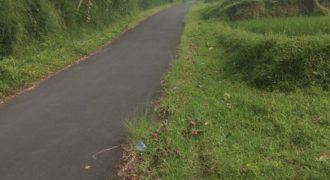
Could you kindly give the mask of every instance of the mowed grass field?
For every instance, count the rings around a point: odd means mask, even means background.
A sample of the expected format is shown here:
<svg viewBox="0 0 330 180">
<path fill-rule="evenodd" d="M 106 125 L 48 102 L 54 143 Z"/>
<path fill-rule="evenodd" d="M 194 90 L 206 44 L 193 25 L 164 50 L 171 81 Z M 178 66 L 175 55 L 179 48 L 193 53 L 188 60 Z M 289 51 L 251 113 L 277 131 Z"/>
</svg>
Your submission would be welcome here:
<svg viewBox="0 0 330 180">
<path fill-rule="evenodd" d="M 317 86 L 305 88 L 299 88 L 294 91 L 288 92 L 277 90 L 270 91 L 259 89 L 250 85 L 228 66 L 233 59 L 233 51 L 224 48 L 226 45 L 219 34 L 229 31 L 227 22 L 215 20 L 203 20 L 199 14 L 209 5 L 202 3 L 197 3 L 192 8 L 186 19 L 186 25 L 180 48 L 180 52 L 165 80 L 163 95 L 152 116 L 148 114 L 139 120 L 130 122 L 128 126 L 130 134 L 128 139 L 134 149 L 134 143 L 142 141 L 147 145 L 146 151 L 141 153 L 137 166 L 139 179 L 330 179 L 330 92 Z M 275 19 L 269 23 L 265 20 L 256 20 L 234 23 L 238 28 L 247 29 L 256 32 L 265 33 L 269 31 L 283 33 L 283 22 L 290 24 L 291 35 L 306 34 L 317 34 L 317 28 L 305 30 L 300 23 L 288 23 L 292 21 L 305 21 L 299 18 Z M 311 17 L 313 23 L 329 18 L 324 16 L 320 20 L 315 17 Z M 236 29 L 233 33 L 240 39 Z"/>
<path fill-rule="evenodd" d="M 232 23 L 232 27 L 239 28 L 249 31 L 257 33 L 268 34 L 266 33 L 281 34 L 291 36 L 315 35 L 330 34 L 330 16 L 300 16 L 296 17 L 287 17 L 267 18 L 248 20 L 239 21 Z"/>
</svg>

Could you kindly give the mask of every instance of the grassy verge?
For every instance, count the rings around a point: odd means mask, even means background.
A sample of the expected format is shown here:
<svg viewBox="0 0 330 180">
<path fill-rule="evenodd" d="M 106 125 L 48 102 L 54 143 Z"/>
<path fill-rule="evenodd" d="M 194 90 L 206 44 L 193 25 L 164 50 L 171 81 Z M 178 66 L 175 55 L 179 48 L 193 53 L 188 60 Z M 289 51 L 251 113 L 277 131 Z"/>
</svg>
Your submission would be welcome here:
<svg viewBox="0 0 330 180">
<path fill-rule="evenodd" d="M 167 7 L 167 5 L 136 13 L 130 16 L 126 16 L 106 27 L 97 29 L 93 28 L 88 29 L 80 29 L 79 32 L 73 32 L 70 34 L 55 34 L 51 36 L 44 37 L 43 43 L 35 42 L 31 42 L 28 48 L 12 57 L 8 57 L 0 61 L 0 100 L 12 94 L 21 89 L 29 86 L 36 81 L 46 77 L 50 74 L 59 70 L 77 61 L 77 59 L 81 58 L 96 50 L 106 43 L 111 41 L 117 37 L 123 32 L 135 26 L 145 18 Z"/>
<path fill-rule="evenodd" d="M 139 176 L 143 179 L 231 179 L 235 178 L 268 179 L 329 179 L 330 175 L 330 96 L 329 91 L 324 91 L 318 88 L 300 89 L 289 94 L 275 91 L 271 92 L 262 91 L 249 86 L 245 82 L 234 76 L 227 70 L 228 52 L 222 49 L 218 34 L 222 32 L 224 27 L 222 23 L 215 21 L 204 21 L 200 19 L 200 10 L 204 8 L 205 4 L 195 4 L 187 18 L 179 56 L 166 78 L 164 94 L 156 108 L 157 120 L 143 117 L 141 121 L 133 122 L 129 125 L 130 133 L 129 140 L 132 145 L 142 140 L 147 146 L 147 151 L 141 154 L 137 167 Z"/>
</svg>

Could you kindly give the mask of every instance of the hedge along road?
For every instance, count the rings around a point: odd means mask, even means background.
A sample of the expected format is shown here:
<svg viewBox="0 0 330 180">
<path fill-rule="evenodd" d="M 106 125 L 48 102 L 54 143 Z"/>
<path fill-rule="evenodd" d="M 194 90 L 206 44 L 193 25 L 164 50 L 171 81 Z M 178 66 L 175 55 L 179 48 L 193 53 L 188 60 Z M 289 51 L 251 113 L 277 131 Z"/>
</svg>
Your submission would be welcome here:
<svg viewBox="0 0 330 180">
<path fill-rule="evenodd" d="M 0 109 L 0 180 L 89 180 L 104 179 L 115 172 L 115 167 L 121 155 L 121 149 L 117 149 L 96 154 L 103 150 L 123 143 L 125 135 L 125 120 L 129 114 L 133 113 L 136 109 L 143 108 L 148 100 L 161 90 L 160 80 L 169 67 L 169 63 L 175 56 L 184 24 L 184 18 L 189 8 L 189 4 L 183 4 L 158 13 L 141 24 L 123 35 L 111 45 L 81 63 L 59 73 L 30 91 L 22 94 L 3 105 Z"/>
</svg>

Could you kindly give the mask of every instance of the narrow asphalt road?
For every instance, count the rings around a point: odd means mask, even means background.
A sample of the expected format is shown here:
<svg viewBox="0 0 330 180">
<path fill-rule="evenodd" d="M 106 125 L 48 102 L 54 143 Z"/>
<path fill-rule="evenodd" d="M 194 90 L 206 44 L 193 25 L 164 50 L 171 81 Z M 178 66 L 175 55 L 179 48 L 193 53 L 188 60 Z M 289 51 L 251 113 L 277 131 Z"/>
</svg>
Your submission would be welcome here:
<svg viewBox="0 0 330 180">
<path fill-rule="evenodd" d="M 161 78 L 168 68 L 170 61 L 174 59 L 184 24 L 184 17 L 189 8 L 188 3 L 168 9 L 157 14 L 125 34 L 108 47 L 79 64 L 65 70 L 39 85 L 34 89 L 15 98 L 0 107 L 0 180 L 93 180 L 104 179 L 114 173 L 115 166 L 120 158 L 121 153 L 119 149 L 105 152 L 93 159 L 92 155 L 104 149 L 121 144 L 125 136 L 124 122 L 126 118 L 139 108 L 143 108 L 146 102 L 161 90 L 160 82 Z"/>
</svg>

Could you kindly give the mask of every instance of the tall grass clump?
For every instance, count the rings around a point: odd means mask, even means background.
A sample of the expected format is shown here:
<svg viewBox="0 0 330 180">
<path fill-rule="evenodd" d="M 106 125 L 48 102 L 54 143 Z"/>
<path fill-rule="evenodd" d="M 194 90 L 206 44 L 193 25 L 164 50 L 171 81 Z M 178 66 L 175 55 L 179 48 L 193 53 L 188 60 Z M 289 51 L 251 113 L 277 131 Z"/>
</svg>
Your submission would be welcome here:
<svg viewBox="0 0 330 180">
<path fill-rule="evenodd" d="M 49 33 L 54 32 L 60 28 L 59 20 L 55 10 L 47 1 L 36 0 L 34 1 L 29 1 L 17 0 L 19 1 L 2 0 L 0 8 L 0 57 L 11 54 L 15 50 L 15 45 L 19 45 L 25 42 L 29 42 L 31 40 L 36 40 L 40 39 L 42 35 L 45 35 Z"/>
<path fill-rule="evenodd" d="M 172 2 L 173 0 L 118 0 L 79 0 L 75 1 L 61 0 L 18 0 L 14 1 L 10 0 L 0 0 L 0 58 L 13 54 L 28 45 L 31 41 L 40 40 L 44 37 L 50 34 L 61 34 L 69 32 L 73 32 L 76 34 L 80 29 L 89 28 L 96 28 L 105 27 L 125 16 L 129 16 L 140 10 L 142 10 L 168 2 Z"/>
</svg>

